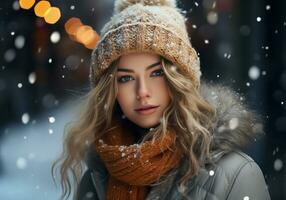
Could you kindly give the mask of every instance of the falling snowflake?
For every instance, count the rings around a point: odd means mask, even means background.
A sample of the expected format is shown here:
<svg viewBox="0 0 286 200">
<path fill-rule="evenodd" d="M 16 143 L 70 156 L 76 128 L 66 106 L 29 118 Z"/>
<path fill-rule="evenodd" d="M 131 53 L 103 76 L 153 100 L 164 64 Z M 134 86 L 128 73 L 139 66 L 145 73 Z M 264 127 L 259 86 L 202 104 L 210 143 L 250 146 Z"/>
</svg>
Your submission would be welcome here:
<svg viewBox="0 0 286 200">
<path fill-rule="evenodd" d="M 14 49 L 8 49 L 4 54 L 4 58 L 6 62 L 10 62 L 14 60 L 16 56 L 16 53 Z"/>
<path fill-rule="evenodd" d="M 20 35 L 18 35 L 15 39 L 14 44 L 17 49 L 19 49 L 23 48 L 25 44 L 25 40 L 24 36 Z"/>
<path fill-rule="evenodd" d="M 266 5 L 266 10 L 270 10 L 271 8 L 271 6 L 270 5 Z"/>
<path fill-rule="evenodd" d="M 276 159 L 274 162 L 274 168 L 276 171 L 280 171 L 282 169 L 283 165 L 283 161 L 280 159 Z"/>
<path fill-rule="evenodd" d="M 20 9 L 19 1 L 17 0 L 13 2 L 12 7 L 13 9 L 17 11 L 18 10 Z"/>
<path fill-rule="evenodd" d="M 48 62 L 51 63 L 52 63 L 52 58 L 49 58 Z"/>
<path fill-rule="evenodd" d="M 209 44 L 209 40 L 204 40 L 205 45 L 206 44 Z"/>
<path fill-rule="evenodd" d="M 22 116 L 22 122 L 23 124 L 27 124 L 29 122 L 30 118 L 29 114 L 28 113 L 24 113 Z"/>
<path fill-rule="evenodd" d="M 49 134 L 53 134 L 53 129 L 49 129 Z"/>
<path fill-rule="evenodd" d="M 229 128 L 232 130 L 236 129 L 238 127 L 239 123 L 239 122 L 238 118 L 232 118 L 229 122 Z"/>
<path fill-rule="evenodd" d="M 209 173 L 210 176 L 213 176 L 214 175 L 214 171 L 212 170 L 210 170 Z"/>
<path fill-rule="evenodd" d="M 72 4 L 70 7 L 71 10 L 74 10 L 75 8 L 74 4 L 73 6 Z"/>
<path fill-rule="evenodd" d="M 53 117 L 49 117 L 49 123 L 54 123 L 55 122 L 55 118 Z"/>
<path fill-rule="evenodd" d="M 126 146 L 120 146 L 119 149 L 120 152 L 124 151 L 125 147 Z"/>
<path fill-rule="evenodd" d="M 27 166 L 27 160 L 24 158 L 23 157 L 19 157 L 16 162 L 16 165 L 18 169 L 25 169 Z"/>
<path fill-rule="evenodd" d="M 207 18 L 208 23 L 213 25 L 216 24 L 217 24 L 218 20 L 218 16 L 217 12 L 212 11 L 208 13 Z"/>
<path fill-rule="evenodd" d="M 30 73 L 30 74 L 28 78 L 30 84 L 34 84 L 36 80 L 36 76 L 35 72 L 34 72 Z"/>
<path fill-rule="evenodd" d="M 191 26 L 195 29 L 197 29 L 197 26 L 194 24 Z"/>
<path fill-rule="evenodd" d="M 256 20 L 257 22 L 261 22 L 262 18 L 261 20 L 261 17 L 257 17 Z"/>
<path fill-rule="evenodd" d="M 172 65 L 171 68 L 172 71 L 176 71 L 177 69 L 178 68 L 174 65 Z"/>
<path fill-rule="evenodd" d="M 242 199 L 245 200 L 249 200 L 251 199 L 247 196 L 246 196 Z"/>
<path fill-rule="evenodd" d="M 55 31 L 50 35 L 50 39 L 52 43 L 58 43 L 59 42 L 61 37 L 59 32 L 58 31 Z"/>
<path fill-rule="evenodd" d="M 265 70 L 263 70 L 262 73 L 263 77 L 264 76 L 267 74 Z"/>
<path fill-rule="evenodd" d="M 250 79 L 255 80 L 257 80 L 258 79 L 260 75 L 260 71 L 258 67 L 257 66 L 253 66 L 249 69 L 248 74 L 250 78 Z"/>
<path fill-rule="evenodd" d="M 15 35 L 15 32 L 12 32 L 10 33 L 12 37 L 13 36 Z"/>
<path fill-rule="evenodd" d="M 181 193 L 185 193 L 185 192 L 187 188 L 185 185 L 181 184 L 180 184 L 178 188 L 179 192 Z"/>
<path fill-rule="evenodd" d="M 22 88 L 23 84 L 22 86 L 22 83 L 18 83 L 17 86 L 18 88 Z"/>
<path fill-rule="evenodd" d="M 225 53 L 224 56 L 224 58 L 230 59 L 231 58 L 231 54 L 227 53 Z"/>
<path fill-rule="evenodd" d="M 248 83 L 247 81 L 246 86 L 249 87 L 250 85 L 249 81 Z"/>
<path fill-rule="evenodd" d="M 94 194 L 93 192 L 87 192 L 85 196 L 86 196 L 87 199 L 89 199 L 93 198 Z"/>
<path fill-rule="evenodd" d="M 195 6 L 199 7 L 197 6 L 199 6 L 198 2 L 194 2 Z"/>
<path fill-rule="evenodd" d="M 185 15 L 187 12 L 186 10 L 182 10 L 181 13 Z"/>
</svg>

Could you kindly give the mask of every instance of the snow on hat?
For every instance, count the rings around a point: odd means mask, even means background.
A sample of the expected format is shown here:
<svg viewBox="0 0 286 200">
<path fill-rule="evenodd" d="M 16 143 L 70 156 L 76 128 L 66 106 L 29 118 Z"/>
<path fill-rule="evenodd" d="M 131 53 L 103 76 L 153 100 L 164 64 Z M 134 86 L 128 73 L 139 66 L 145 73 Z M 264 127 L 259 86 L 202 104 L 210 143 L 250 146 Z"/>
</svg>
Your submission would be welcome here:
<svg viewBox="0 0 286 200">
<path fill-rule="evenodd" d="M 185 17 L 181 14 L 181 10 L 176 5 L 176 0 L 115 0 L 114 13 L 109 22 L 106 23 L 102 29 L 100 34 L 101 38 L 92 52 L 92 61 L 90 69 L 90 81 L 93 88 L 99 80 L 104 71 L 109 67 L 111 63 L 123 55 L 135 52 L 144 52 L 155 53 L 160 55 L 171 62 L 184 72 L 184 74 L 190 78 L 195 87 L 199 87 L 201 74 L 200 67 L 200 61 L 196 51 L 193 49 L 189 39 L 185 23 Z"/>
</svg>

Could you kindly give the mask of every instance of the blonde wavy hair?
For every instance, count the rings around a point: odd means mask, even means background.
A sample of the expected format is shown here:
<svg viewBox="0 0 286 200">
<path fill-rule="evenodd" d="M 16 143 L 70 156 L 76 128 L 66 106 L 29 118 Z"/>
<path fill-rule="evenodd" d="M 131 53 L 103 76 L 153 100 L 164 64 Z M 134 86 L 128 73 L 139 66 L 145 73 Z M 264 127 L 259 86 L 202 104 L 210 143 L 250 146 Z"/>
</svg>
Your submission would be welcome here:
<svg viewBox="0 0 286 200">
<path fill-rule="evenodd" d="M 179 147 L 188 161 L 188 166 L 187 173 L 179 180 L 180 184 L 184 186 L 189 179 L 198 173 L 200 167 L 204 166 L 205 162 L 210 156 L 212 125 L 212 120 L 216 114 L 215 109 L 205 100 L 201 96 L 190 80 L 178 68 L 165 58 L 161 57 L 163 69 L 171 96 L 171 102 L 163 113 L 160 125 L 153 131 L 148 132 L 141 141 L 143 142 L 151 138 L 157 138 L 167 133 L 168 126 L 172 126 L 178 136 L 176 141 Z M 119 59 L 114 62 L 100 78 L 93 89 L 88 92 L 83 98 L 81 108 L 82 108 L 77 121 L 72 121 L 65 126 L 64 132 L 64 138 L 63 151 L 59 158 L 52 164 L 51 171 L 54 183 L 55 179 L 56 169 L 60 168 L 60 173 L 62 193 L 60 199 L 68 199 L 73 188 L 73 196 L 75 200 L 78 187 L 84 168 L 84 162 L 87 150 L 92 143 L 111 127 L 112 118 L 118 113 L 118 104 L 116 100 L 117 88 L 117 65 Z"/>
</svg>

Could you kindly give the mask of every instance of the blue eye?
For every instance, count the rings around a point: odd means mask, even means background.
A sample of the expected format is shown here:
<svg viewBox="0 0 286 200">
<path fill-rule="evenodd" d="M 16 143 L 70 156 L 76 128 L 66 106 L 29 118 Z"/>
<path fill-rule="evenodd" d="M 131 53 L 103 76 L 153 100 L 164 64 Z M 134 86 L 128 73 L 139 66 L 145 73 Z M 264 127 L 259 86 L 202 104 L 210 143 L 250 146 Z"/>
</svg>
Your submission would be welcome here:
<svg viewBox="0 0 286 200">
<path fill-rule="evenodd" d="M 133 77 L 129 76 L 122 76 L 118 78 L 118 82 L 123 83 L 127 82 Z"/>
<path fill-rule="evenodd" d="M 122 76 L 117 79 L 119 83 L 120 82 L 121 83 L 125 83 L 131 80 L 133 80 L 133 77 L 131 76 L 129 76 L 125 75 L 127 76 Z M 158 69 L 160 70 L 156 70 L 152 72 L 152 76 L 158 77 L 156 76 L 162 76 L 164 73 L 163 69 Z"/>
<path fill-rule="evenodd" d="M 163 69 L 160 69 L 155 71 L 151 74 L 157 74 L 154 76 L 160 76 L 164 74 L 164 73 Z"/>
</svg>

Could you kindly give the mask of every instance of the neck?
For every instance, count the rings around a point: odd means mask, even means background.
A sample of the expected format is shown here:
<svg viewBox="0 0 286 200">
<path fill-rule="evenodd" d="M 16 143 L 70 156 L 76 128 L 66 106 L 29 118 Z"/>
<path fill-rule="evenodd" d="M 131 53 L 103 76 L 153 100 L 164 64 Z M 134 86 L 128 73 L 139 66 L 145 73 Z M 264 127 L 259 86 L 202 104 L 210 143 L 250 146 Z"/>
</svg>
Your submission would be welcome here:
<svg viewBox="0 0 286 200">
<path fill-rule="evenodd" d="M 142 137 L 150 131 L 150 129 L 158 127 L 160 123 L 154 126 L 155 127 L 145 128 L 141 127 L 131 121 L 127 118 L 126 117 L 123 121 L 124 124 L 128 130 L 132 130 L 133 134 L 134 132 L 135 138 L 135 143 L 138 143 Z"/>
</svg>

